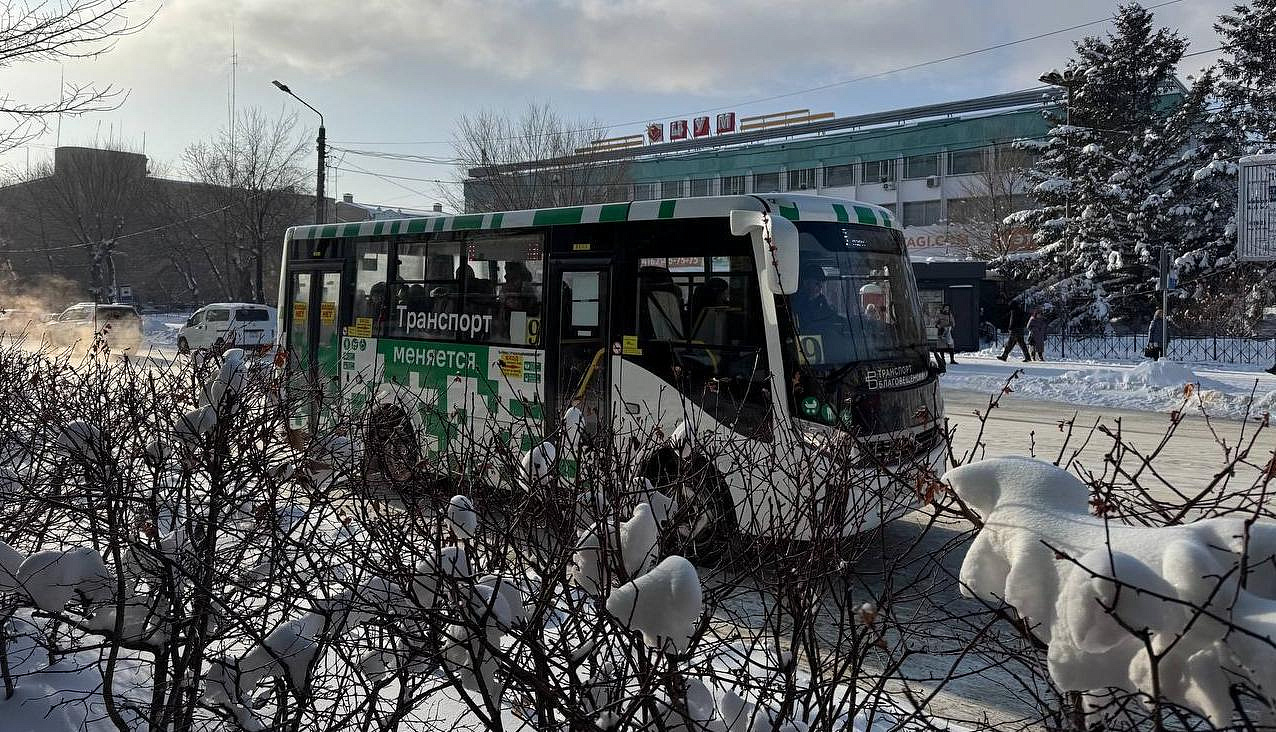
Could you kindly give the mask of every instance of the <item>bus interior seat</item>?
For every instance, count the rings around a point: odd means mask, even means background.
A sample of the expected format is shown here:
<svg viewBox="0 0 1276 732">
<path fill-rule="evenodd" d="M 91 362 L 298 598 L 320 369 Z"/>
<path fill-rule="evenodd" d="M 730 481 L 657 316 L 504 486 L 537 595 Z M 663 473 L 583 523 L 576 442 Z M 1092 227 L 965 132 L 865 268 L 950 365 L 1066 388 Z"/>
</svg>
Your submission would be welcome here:
<svg viewBox="0 0 1276 732">
<path fill-rule="evenodd" d="M 692 332 L 692 338 L 694 342 L 717 345 L 724 345 L 728 343 L 730 317 L 733 309 L 726 305 L 714 305 L 705 307 L 701 310 Z"/>
<path fill-rule="evenodd" d="M 657 340 L 672 341 L 685 340 L 686 327 L 685 322 L 685 313 L 682 290 L 674 282 L 668 270 L 663 267 L 653 266 L 644 266 L 639 269 L 640 299 L 640 320 L 643 335 Z"/>
</svg>

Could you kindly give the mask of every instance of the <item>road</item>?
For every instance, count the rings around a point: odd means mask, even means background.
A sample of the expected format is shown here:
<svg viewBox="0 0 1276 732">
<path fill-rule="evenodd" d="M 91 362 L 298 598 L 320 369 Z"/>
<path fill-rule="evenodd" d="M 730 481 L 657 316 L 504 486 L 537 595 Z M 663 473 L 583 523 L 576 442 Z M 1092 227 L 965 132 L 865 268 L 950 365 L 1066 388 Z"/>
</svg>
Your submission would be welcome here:
<svg viewBox="0 0 1276 732">
<path fill-rule="evenodd" d="M 1033 455 L 1054 461 L 1067 440 L 1068 446 L 1065 456 L 1070 458 L 1079 448 L 1078 465 L 1088 470 L 1102 471 L 1105 454 L 1113 448 L 1113 439 L 1095 432 L 1087 443 L 1086 438 L 1093 426 L 1100 424 L 1120 433 L 1129 444 L 1145 454 L 1153 450 L 1164 440 L 1171 423 L 1170 413 L 1072 405 L 1056 402 L 1027 400 L 1012 394 L 1004 396 L 985 425 L 981 439 L 979 420 L 973 412 L 988 412 L 989 394 L 945 389 L 944 394 L 946 415 L 956 428 L 954 444 L 959 455 L 973 448 L 978 437 L 984 443 L 980 456 Z M 1156 470 L 1166 481 L 1182 489 L 1205 486 L 1224 463 L 1224 451 L 1219 441 L 1231 446 L 1247 441 L 1259 424 L 1257 420 L 1207 419 L 1199 413 L 1188 410 L 1183 413 L 1179 424 L 1156 460 Z M 1268 450 L 1276 446 L 1276 430 L 1265 430 L 1254 449 L 1257 462 L 1266 462 Z M 1074 426 L 1071 439 L 1059 423 L 1072 419 Z M 1159 497 L 1170 498 L 1171 494 L 1165 492 Z"/>
</svg>

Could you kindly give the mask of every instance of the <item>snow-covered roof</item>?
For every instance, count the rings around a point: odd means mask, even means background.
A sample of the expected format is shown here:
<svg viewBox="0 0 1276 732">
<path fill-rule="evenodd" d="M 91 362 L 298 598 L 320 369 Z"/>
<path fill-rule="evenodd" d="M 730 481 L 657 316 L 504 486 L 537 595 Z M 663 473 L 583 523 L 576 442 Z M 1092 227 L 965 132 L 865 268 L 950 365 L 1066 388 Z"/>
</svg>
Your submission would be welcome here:
<svg viewBox="0 0 1276 732">
<path fill-rule="evenodd" d="M 771 211 L 792 221 L 822 221 L 854 223 L 899 229 L 899 225 L 891 211 L 874 204 L 830 197 L 802 194 L 764 194 L 633 201 L 517 211 L 483 213 L 292 227 L 289 231 L 292 240 L 304 240 L 470 230 L 505 229 L 531 226 L 568 225 L 605 222 L 725 217 L 733 210 Z"/>
</svg>

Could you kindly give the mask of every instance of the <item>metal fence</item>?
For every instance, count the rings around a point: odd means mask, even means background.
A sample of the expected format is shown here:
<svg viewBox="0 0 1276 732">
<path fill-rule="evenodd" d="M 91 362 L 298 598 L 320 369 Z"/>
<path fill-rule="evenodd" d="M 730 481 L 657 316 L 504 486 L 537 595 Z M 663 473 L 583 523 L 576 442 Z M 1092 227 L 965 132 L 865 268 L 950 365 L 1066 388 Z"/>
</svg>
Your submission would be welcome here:
<svg viewBox="0 0 1276 732">
<path fill-rule="evenodd" d="M 1270 366 L 1276 361 L 1276 339 L 1265 339 L 1216 336 L 1182 336 L 1171 338 L 1167 356 L 1172 360 L 1189 363 L 1242 364 Z M 1107 360 L 1126 361 L 1143 359 L 1148 340 L 1147 333 L 1121 334 L 1067 333 L 1048 333 L 1045 346 L 1045 359 L 1076 360 Z M 1007 336 L 999 333 L 998 346 L 1004 346 Z"/>
</svg>

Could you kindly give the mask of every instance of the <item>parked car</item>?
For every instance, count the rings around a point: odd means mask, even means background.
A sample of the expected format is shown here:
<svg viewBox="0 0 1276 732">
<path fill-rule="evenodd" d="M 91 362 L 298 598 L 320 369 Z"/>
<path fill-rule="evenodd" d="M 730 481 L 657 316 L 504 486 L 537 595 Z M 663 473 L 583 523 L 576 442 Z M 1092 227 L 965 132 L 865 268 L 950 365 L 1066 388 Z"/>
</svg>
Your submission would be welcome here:
<svg viewBox="0 0 1276 732">
<path fill-rule="evenodd" d="M 220 350 L 231 347 L 240 347 L 250 351 L 265 351 L 273 346 L 275 334 L 275 308 L 253 303 L 213 303 L 197 310 L 179 330 L 177 344 L 180 352 L 187 353 L 193 350 Z"/>
<path fill-rule="evenodd" d="M 141 317 L 132 305 L 116 304 L 98 304 L 83 302 L 68 307 L 45 325 L 45 335 L 53 344 L 90 346 L 96 336 L 101 336 L 109 348 L 115 351 L 136 351 L 142 343 L 143 324 Z"/>
</svg>

